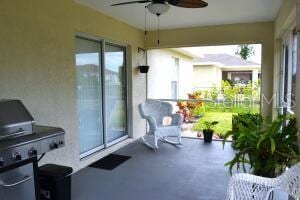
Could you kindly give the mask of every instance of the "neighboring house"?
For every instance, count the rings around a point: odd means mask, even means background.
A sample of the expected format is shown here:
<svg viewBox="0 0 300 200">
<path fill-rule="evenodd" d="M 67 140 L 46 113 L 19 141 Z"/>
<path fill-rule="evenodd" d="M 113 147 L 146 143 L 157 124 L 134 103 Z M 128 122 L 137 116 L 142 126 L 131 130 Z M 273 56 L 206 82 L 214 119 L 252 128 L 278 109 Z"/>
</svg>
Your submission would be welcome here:
<svg viewBox="0 0 300 200">
<path fill-rule="evenodd" d="M 147 52 L 148 56 L 148 64 L 150 67 L 148 74 L 148 98 L 159 99 L 185 99 L 189 96 L 186 94 L 193 92 L 193 83 L 192 79 L 193 75 L 193 56 L 184 53 L 174 49 L 156 49 L 154 50 L 150 50 Z"/>
<path fill-rule="evenodd" d="M 159 99 L 184 99 L 188 98 L 188 93 L 191 93 L 196 90 L 210 88 L 215 86 L 217 87 L 221 87 L 222 80 L 229 80 L 244 85 L 250 82 L 255 82 L 260 79 L 261 69 L 260 64 L 239 58 L 238 57 L 226 54 L 205 54 L 200 57 L 197 55 L 186 51 L 180 48 L 175 49 L 157 49 L 148 51 L 148 65 L 150 65 L 150 69 L 148 73 L 148 98 Z"/>
<path fill-rule="evenodd" d="M 203 57 L 194 59 L 193 80 L 194 89 L 208 88 L 215 86 L 220 87 L 222 80 L 230 80 L 237 83 L 244 84 L 244 85 L 250 82 L 255 82 L 260 79 L 261 69 L 261 65 L 252 61 L 244 60 L 238 57 L 226 54 L 204 54 Z"/>
</svg>

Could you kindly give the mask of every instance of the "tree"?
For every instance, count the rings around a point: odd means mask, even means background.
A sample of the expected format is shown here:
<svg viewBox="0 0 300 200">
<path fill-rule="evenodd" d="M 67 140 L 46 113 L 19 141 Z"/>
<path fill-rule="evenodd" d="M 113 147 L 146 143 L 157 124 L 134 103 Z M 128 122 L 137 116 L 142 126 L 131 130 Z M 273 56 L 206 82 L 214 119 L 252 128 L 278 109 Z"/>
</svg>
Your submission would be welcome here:
<svg viewBox="0 0 300 200">
<path fill-rule="evenodd" d="M 254 47 L 250 45 L 239 45 L 237 50 L 235 54 L 240 56 L 242 59 L 246 60 L 250 57 L 254 55 L 255 51 L 254 52 Z"/>
</svg>

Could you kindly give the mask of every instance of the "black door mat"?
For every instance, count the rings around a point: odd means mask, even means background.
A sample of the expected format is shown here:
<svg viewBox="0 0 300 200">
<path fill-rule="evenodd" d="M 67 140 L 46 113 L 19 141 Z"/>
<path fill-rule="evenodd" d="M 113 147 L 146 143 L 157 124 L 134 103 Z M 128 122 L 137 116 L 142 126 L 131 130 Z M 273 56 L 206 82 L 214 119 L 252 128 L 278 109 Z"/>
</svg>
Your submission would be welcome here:
<svg viewBox="0 0 300 200">
<path fill-rule="evenodd" d="M 112 170 L 114 169 L 132 157 L 128 156 L 127 156 L 115 154 L 109 154 L 109 155 L 97 161 L 89 166 L 90 167 L 102 169 L 108 170 Z"/>
</svg>

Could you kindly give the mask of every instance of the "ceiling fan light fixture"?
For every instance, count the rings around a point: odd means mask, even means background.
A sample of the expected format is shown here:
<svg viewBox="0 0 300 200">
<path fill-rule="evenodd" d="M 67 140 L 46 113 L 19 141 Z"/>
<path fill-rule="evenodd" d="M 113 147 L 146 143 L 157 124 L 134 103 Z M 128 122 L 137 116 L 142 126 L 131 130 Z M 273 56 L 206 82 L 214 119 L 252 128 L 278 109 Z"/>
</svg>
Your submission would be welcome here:
<svg viewBox="0 0 300 200">
<path fill-rule="evenodd" d="M 153 14 L 158 15 L 158 16 L 163 14 L 167 12 L 168 12 L 169 8 L 170 10 L 170 5 L 166 3 L 152 3 L 148 5 L 147 8 L 149 11 L 150 12 Z"/>
</svg>

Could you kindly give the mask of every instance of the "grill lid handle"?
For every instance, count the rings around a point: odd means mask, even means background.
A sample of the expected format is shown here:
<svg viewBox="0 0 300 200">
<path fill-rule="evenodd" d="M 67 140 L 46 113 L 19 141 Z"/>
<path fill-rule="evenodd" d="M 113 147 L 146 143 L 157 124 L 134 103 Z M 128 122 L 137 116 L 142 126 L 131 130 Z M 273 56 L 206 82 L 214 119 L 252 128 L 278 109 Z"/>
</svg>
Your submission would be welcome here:
<svg viewBox="0 0 300 200">
<path fill-rule="evenodd" d="M 28 181 L 32 179 L 33 177 L 29 175 L 25 175 L 21 180 L 14 181 L 13 183 L 5 183 L 2 181 L 0 181 L 0 186 L 5 187 L 13 187 Z"/>
<path fill-rule="evenodd" d="M 26 131 L 21 128 L 17 131 L 3 136 L 0 136 L 0 141 L 3 140 L 8 139 L 12 137 L 15 137 L 20 136 L 27 133 L 26 132 Z"/>
</svg>

